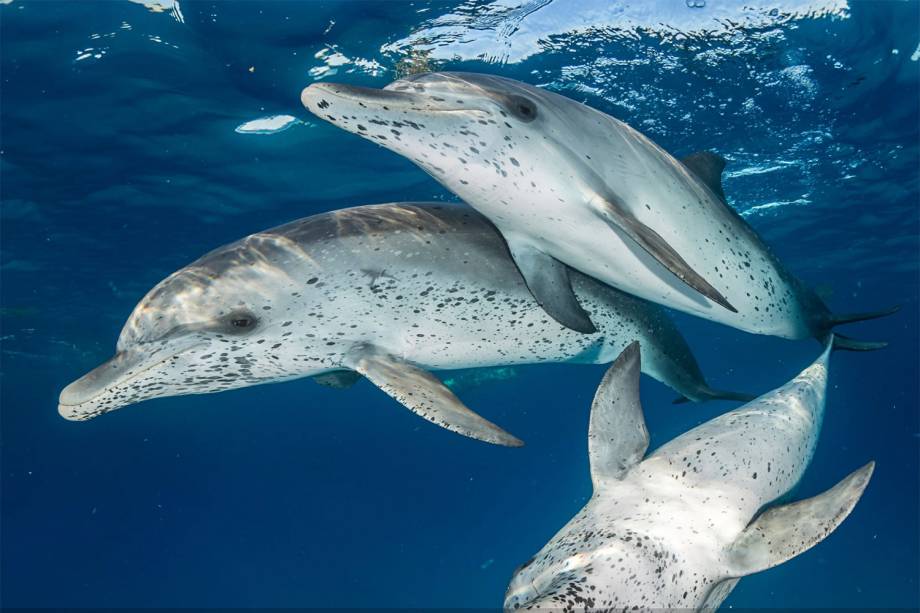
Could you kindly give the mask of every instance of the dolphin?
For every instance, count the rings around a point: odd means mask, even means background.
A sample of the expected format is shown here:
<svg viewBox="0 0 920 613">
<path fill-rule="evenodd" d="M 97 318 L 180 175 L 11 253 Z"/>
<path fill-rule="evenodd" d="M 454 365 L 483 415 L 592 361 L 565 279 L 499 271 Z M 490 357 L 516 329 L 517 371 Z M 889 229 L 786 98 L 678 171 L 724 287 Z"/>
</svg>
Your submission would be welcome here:
<svg viewBox="0 0 920 613">
<path fill-rule="evenodd" d="M 794 488 L 809 464 L 817 442 L 824 413 L 830 343 L 818 359 L 787 384 L 742 407 L 711 420 L 674 439 L 645 458 L 649 441 L 639 397 L 640 343 L 633 343 L 618 357 L 601 382 L 592 405 L 588 442 L 593 495 L 588 504 L 545 545 L 539 553 L 515 571 L 504 602 L 505 610 L 714 610 L 742 577 L 774 567 L 809 549 L 829 535 L 852 511 L 868 483 L 874 468 L 872 461 L 817 497 L 788 504 L 772 504 Z"/>
<path fill-rule="evenodd" d="M 622 121 L 568 98 L 512 79 L 480 74 L 446 72 L 417 74 L 378 89 L 323 82 L 311 84 L 300 94 L 303 105 L 317 116 L 409 158 L 455 194 L 489 218 L 500 229 L 531 292 L 551 316 L 572 329 L 590 333 L 596 328 L 569 285 L 564 264 L 636 296 L 749 332 L 795 339 L 815 337 L 823 341 L 835 325 L 886 315 L 889 311 L 834 317 L 819 297 L 792 276 L 752 229 L 726 202 L 720 179 L 725 160 L 712 153 L 699 153 L 679 161 Z M 852 342 L 852 350 L 878 348 L 878 344 Z"/>
<path fill-rule="evenodd" d="M 150 398 L 205 393 L 310 376 L 332 387 L 347 387 L 362 376 L 417 414 L 454 432 L 492 443 L 519 446 L 519 440 L 465 407 L 429 370 L 474 368 L 545 362 L 609 363 L 632 340 L 639 339 L 649 348 L 646 372 L 692 400 L 750 398 L 744 395 L 709 388 L 685 340 L 661 309 L 573 272 L 572 283 L 586 307 L 594 313 L 600 330 L 591 335 L 574 332 L 548 317 L 528 292 L 497 230 L 481 215 L 466 207 L 431 203 L 361 206 L 304 218 L 217 249 L 158 283 L 137 305 L 121 332 L 114 357 L 61 391 L 59 413 L 67 419 L 82 420 Z"/>
</svg>

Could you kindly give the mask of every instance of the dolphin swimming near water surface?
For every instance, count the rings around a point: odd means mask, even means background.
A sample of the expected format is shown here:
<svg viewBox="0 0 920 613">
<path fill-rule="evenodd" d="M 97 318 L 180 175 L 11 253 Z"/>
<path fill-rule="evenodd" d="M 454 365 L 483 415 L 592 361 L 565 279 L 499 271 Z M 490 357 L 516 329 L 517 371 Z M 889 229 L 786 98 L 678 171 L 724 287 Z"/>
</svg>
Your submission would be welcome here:
<svg viewBox="0 0 920 613">
<path fill-rule="evenodd" d="M 776 566 L 813 547 L 836 529 L 856 505 L 872 475 L 874 463 L 867 464 L 819 496 L 789 504 L 768 506 L 795 487 L 811 460 L 820 432 L 824 412 L 830 342 L 820 358 L 790 382 L 742 407 L 694 428 L 645 457 L 649 439 L 639 398 L 639 343 L 632 344 L 618 358 L 603 379 L 592 405 L 588 444 L 594 493 L 587 505 L 530 560 L 516 570 L 506 594 L 505 610 L 715 610 L 742 577 Z"/>
<path fill-rule="evenodd" d="M 833 316 L 820 299 L 788 272 L 745 221 L 726 203 L 720 180 L 725 161 L 711 153 L 698 153 L 680 162 L 626 123 L 564 96 L 506 78 L 481 74 L 444 72 L 413 75 L 379 89 L 320 82 L 305 88 L 300 96 L 305 107 L 319 117 L 407 157 L 498 226 L 532 294 L 554 319 L 578 331 L 591 332 L 596 328 L 568 284 L 566 265 L 641 298 L 753 333 L 796 339 L 814 337 L 823 341 L 835 325 L 885 315 L 891 311 L 843 316 Z M 880 345 L 839 339 L 841 347 L 870 350 Z"/>
<path fill-rule="evenodd" d="M 482 216 L 468 207 L 432 204 L 384 204 L 323 213 L 253 235 L 212 252 L 163 280 L 139 302 L 121 332 L 115 357 L 65 388 L 60 396 L 59 412 L 68 419 L 83 420 L 148 398 L 213 392 L 309 376 L 328 385 L 344 387 L 363 376 L 419 415 L 450 430 L 488 442 L 517 446 L 520 441 L 464 406 L 430 371 L 547 362 L 608 363 L 630 342 L 639 338 L 647 349 L 646 372 L 693 400 L 750 398 L 709 388 L 686 342 L 662 310 L 573 272 L 572 285 L 599 328 L 590 336 L 569 330 L 549 317 L 531 297 L 497 230 Z"/>
</svg>

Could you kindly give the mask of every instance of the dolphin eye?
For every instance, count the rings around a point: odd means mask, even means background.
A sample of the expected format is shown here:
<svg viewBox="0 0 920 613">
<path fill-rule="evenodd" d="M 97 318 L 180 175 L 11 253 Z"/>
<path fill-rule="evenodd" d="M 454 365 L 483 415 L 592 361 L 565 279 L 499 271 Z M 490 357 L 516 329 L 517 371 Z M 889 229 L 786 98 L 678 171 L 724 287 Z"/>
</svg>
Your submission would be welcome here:
<svg viewBox="0 0 920 613">
<path fill-rule="evenodd" d="M 227 333 L 234 334 L 243 334 L 251 331 L 258 325 L 258 319 L 251 313 L 247 311 L 232 312 L 224 318 L 224 328 Z"/>
<path fill-rule="evenodd" d="M 527 98 L 520 96 L 510 96 L 507 102 L 507 106 L 510 111 L 516 118 L 525 123 L 533 121 L 537 116 L 537 108 L 534 102 Z"/>
</svg>

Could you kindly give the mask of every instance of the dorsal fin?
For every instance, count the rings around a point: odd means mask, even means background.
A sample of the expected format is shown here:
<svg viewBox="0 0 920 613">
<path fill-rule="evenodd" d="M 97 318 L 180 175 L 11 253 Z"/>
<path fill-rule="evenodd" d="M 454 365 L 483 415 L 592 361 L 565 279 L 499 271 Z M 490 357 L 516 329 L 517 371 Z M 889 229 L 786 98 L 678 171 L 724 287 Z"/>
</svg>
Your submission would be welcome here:
<svg viewBox="0 0 920 613">
<path fill-rule="evenodd" d="M 680 161 L 722 200 L 726 201 L 725 194 L 722 185 L 722 173 L 726 165 L 726 160 L 717 154 L 707 151 L 702 151 L 691 154 Z"/>
<path fill-rule="evenodd" d="M 595 491 L 600 490 L 605 482 L 622 477 L 625 472 L 643 458 L 649 443 L 649 436 L 645 423 L 639 395 L 640 353 L 638 341 L 634 341 L 620 355 L 608 370 L 597 390 L 592 405 L 589 430 L 589 454 L 591 473 Z"/>
</svg>

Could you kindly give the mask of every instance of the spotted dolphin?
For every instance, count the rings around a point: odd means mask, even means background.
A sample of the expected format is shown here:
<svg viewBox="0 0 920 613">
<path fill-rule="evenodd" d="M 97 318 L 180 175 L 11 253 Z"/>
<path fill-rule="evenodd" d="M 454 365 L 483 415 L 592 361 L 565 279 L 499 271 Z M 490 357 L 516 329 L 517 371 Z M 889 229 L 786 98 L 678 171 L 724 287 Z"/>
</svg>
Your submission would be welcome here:
<svg viewBox="0 0 920 613">
<path fill-rule="evenodd" d="M 685 341 L 661 309 L 573 272 L 573 284 L 586 308 L 594 313 L 600 331 L 590 335 L 574 332 L 548 317 L 530 295 L 497 230 L 481 215 L 464 206 L 409 203 L 357 207 L 305 218 L 217 249 L 162 281 L 139 302 L 121 332 L 115 357 L 65 388 L 60 396 L 59 412 L 68 419 L 83 420 L 148 398 L 212 392 L 309 376 L 326 385 L 344 387 L 363 376 L 420 416 L 455 432 L 497 444 L 518 445 L 519 440 L 465 407 L 429 370 L 472 368 L 544 362 L 608 363 L 631 341 L 638 338 L 649 348 L 646 372 L 694 401 L 715 398 L 745 399 L 745 395 L 710 389 Z"/>
<path fill-rule="evenodd" d="M 837 317 L 831 314 L 820 298 L 791 275 L 746 222 L 726 203 L 720 180 L 725 161 L 711 153 L 698 153 L 680 162 L 626 123 L 564 96 L 506 78 L 481 74 L 444 72 L 415 75 L 390 83 L 383 90 L 322 82 L 309 85 L 300 96 L 305 107 L 319 117 L 407 157 L 499 227 L 533 295 L 552 317 L 575 330 L 593 332 L 593 323 L 570 288 L 564 264 L 618 288 L 651 301 L 753 333 L 796 339 L 814 337 L 824 340 L 835 325 L 888 314 L 884 312 Z M 877 344 L 851 344 L 853 349 L 876 348 Z"/>
<path fill-rule="evenodd" d="M 531 559 L 516 570 L 506 594 L 505 610 L 711 610 L 717 608 L 742 577 L 774 567 L 811 548 L 835 530 L 856 505 L 873 472 L 874 463 L 867 464 L 824 493 L 803 501 L 771 506 L 794 487 L 808 466 L 817 442 L 824 412 L 830 344 L 816 361 L 787 384 L 738 409 L 715 418 L 674 439 L 645 458 L 649 441 L 639 397 L 639 343 L 632 343 L 607 372 L 594 398 L 589 427 L 588 447 L 594 494 L 586 506 Z"/>
</svg>

